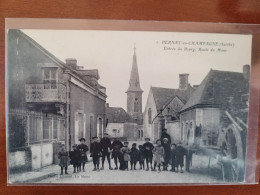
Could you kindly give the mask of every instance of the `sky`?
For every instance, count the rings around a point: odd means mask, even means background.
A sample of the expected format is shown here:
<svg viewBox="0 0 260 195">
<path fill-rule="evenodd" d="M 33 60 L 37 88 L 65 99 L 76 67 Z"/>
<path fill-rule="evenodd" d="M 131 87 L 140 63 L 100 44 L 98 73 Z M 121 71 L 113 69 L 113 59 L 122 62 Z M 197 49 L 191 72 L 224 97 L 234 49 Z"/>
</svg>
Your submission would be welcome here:
<svg viewBox="0 0 260 195">
<path fill-rule="evenodd" d="M 198 85 L 208 73 L 210 69 L 242 72 L 242 66 L 246 64 L 251 65 L 251 45 L 252 37 L 248 35 L 215 34 L 199 33 L 154 32 L 142 31 L 125 31 L 59 30 L 35 30 L 23 29 L 21 30 L 61 60 L 65 62 L 65 58 L 76 58 L 79 66 L 83 66 L 86 69 L 98 69 L 100 77 L 99 83 L 106 87 L 107 98 L 107 102 L 110 106 L 126 108 L 126 91 L 128 87 L 133 59 L 134 47 L 136 47 L 136 51 L 140 82 L 143 92 L 143 110 L 144 110 L 150 87 L 178 88 L 179 82 L 179 74 L 184 73 L 189 73 L 189 83 L 192 85 Z"/>
</svg>

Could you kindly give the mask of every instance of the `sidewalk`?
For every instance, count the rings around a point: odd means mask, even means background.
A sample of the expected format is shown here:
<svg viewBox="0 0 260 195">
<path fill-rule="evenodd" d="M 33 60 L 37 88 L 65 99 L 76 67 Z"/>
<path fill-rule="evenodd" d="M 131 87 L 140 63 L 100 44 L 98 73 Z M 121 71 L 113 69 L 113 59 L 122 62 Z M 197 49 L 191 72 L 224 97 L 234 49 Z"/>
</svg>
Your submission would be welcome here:
<svg viewBox="0 0 260 195">
<path fill-rule="evenodd" d="M 13 184 L 18 183 L 33 183 L 39 181 L 40 181 L 49 177 L 52 177 L 60 173 L 60 166 L 55 164 L 48 166 L 38 170 L 27 172 L 12 174 L 9 175 L 9 183 Z"/>
<path fill-rule="evenodd" d="M 8 183 L 12 184 L 27 183 L 33 183 L 46 179 L 50 177 L 53 177 L 59 174 L 60 174 L 60 166 L 56 164 L 53 164 L 42 168 L 41 169 L 32 171 L 19 173 L 11 174 L 10 174 L 8 179 Z M 92 157 L 91 159 L 89 155 L 88 156 L 89 161 L 85 164 L 92 162 Z M 68 167 L 71 168 L 72 164 Z"/>
</svg>

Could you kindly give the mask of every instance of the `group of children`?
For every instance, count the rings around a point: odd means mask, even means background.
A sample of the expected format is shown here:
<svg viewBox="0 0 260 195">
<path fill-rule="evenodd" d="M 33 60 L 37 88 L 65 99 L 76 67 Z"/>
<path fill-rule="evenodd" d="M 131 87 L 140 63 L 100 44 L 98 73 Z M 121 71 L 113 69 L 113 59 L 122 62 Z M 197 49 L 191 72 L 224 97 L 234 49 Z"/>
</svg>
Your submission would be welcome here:
<svg viewBox="0 0 260 195">
<path fill-rule="evenodd" d="M 60 163 L 59 164 L 61 168 L 61 175 L 63 175 L 63 171 L 65 168 L 65 174 L 68 174 L 67 170 L 69 165 L 72 164 L 74 168 L 74 173 L 81 171 L 85 172 L 85 164 L 88 160 L 86 152 L 88 151 L 88 147 L 85 143 L 85 139 L 83 138 L 80 139 L 80 143 L 81 144 L 77 145 L 76 144 L 72 146 L 72 151 L 68 152 L 67 150 L 66 152 L 65 145 L 63 144 L 61 145 L 61 149 L 58 154 L 58 158 L 60 159 Z"/>
<path fill-rule="evenodd" d="M 119 168 L 121 170 L 129 170 L 129 161 L 131 170 L 136 170 L 136 166 L 139 161 L 140 169 L 145 169 L 145 161 L 146 163 L 146 170 L 148 171 L 150 167 L 152 171 L 156 171 L 157 166 L 159 171 L 161 171 L 161 165 L 166 172 L 168 165 L 171 165 L 171 171 L 178 172 L 178 168 L 180 167 L 182 173 L 185 151 L 180 142 L 176 145 L 176 144 L 167 145 L 167 138 L 157 140 L 155 146 L 151 143 L 149 138 L 146 138 L 144 144 L 137 147 L 137 143 L 133 143 L 131 149 L 128 145 L 130 143 L 126 141 L 122 144 L 121 140 L 115 139 L 111 145 L 110 138 L 105 137 L 104 140 L 98 141 L 98 137 L 93 137 L 92 142 L 90 146 L 90 155 L 93 159 L 94 168 L 93 171 L 99 171 L 100 158 L 102 157 L 102 166 L 101 170 L 104 169 L 104 163 L 106 156 L 109 164 L 109 169 L 112 170 L 110 162 L 110 153 L 112 153 L 111 159 L 114 159 L 115 165 L 115 170 L 119 169 L 118 168 L 118 162 L 120 163 Z M 61 174 L 63 174 L 63 168 L 65 168 L 65 174 L 67 174 L 67 168 L 69 164 L 69 159 L 74 168 L 74 173 L 82 170 L 85 171 L 85 163 L 88 161 L 86 153 L 88 151 L 88 147 L 85 143 L 85 138 L 80 139 L 81 144 L 77 145 L 73 145 L 73 151 L 69 152 L 66 152 L 64 145 L 59 153 L 60 162 L 61 170 Z"/>
</svg>

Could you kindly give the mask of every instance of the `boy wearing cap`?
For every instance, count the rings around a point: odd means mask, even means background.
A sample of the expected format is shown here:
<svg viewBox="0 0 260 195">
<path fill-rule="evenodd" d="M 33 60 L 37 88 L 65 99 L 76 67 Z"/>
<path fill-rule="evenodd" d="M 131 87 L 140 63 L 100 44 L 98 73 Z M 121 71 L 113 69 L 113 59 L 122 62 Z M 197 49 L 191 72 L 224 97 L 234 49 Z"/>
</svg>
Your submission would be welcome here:
<svg viewBox="0 0 260 195">
<path fill-rule="evenodd" d="M 101 156 L 101 147 L 99 142 L 98 141 L 98 137 L 92 137 L 92 141 L 93 141 L 90 146 L 90 150 L 91 156 L 93 159 L 94 168 L 93 171 L 97 171 L 95 170 L 99 171 L 99 159 Z"/>
<path fill-rule="evenodd" d="M 104 168 L 104 163 L 106 156 L 107 158 L 107 160 L 109 165 L 109 169 L 112 170 L 111 164 L 110 161 L 110 154 L 111 142 L 109 138 L 108 139 L 108 134 L 106 133 L 104 133 L 103 137 L 100 142 L 102 153 L 102 166 L 101 170 L 105 169 Z"/>
<path fill-rule="evenodd" d="M 88 151 L 88 147 L 85 143 L 85 138 L 80 138 L 80 143 L 77 148 L 79 150 L 80 154 L 80 161 L 79 159 L 80 167 L 80 172 L 81 170 L 81 165 L 82 167 L 83 172 L 85 172 L 85 163 L 88 161 L 86 152 Z"/>
<path fill-rule="evenodd" d="M 150 143 L 150 139 L 149 138 L 145 138 L 145 143 L 143 144 L 144 152 L 144 156 L 146 161 L 147 167 L 146 171 L 147 170 L 148 172 L 149 168 L 149 162 L 152 170 L 153 151 L 154 147 L 152 143 Z"/>
</svg>

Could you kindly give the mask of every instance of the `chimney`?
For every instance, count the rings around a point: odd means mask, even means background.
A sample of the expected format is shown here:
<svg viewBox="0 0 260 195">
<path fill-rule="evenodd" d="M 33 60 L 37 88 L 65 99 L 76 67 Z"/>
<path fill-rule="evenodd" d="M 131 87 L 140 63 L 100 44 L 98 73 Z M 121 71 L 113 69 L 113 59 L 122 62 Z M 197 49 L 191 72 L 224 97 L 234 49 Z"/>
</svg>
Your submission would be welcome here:
<svg viewBox="0 0 260 195">
<path fill-rule="evenodd" d="M 179 89 L 183 90 L 187 89 L 188 85 L 188 78 L 189 74 L 187 73 L 183 73 L 185 74 L 179 74 Z"/>
<path fill-rule="evenodd" d="M 73 58 L 69 58 L 64 61 L 66 61 L 66 65 L 73 69 L 77 69 L 77 60 Z"/>
<path fill-rule="evenodd" d="M 243 68 L 243 75 L 246 80 L 249 80 L 250 76 L 250 66 L 248 65 L 244 65 Z"/>
</svg>

